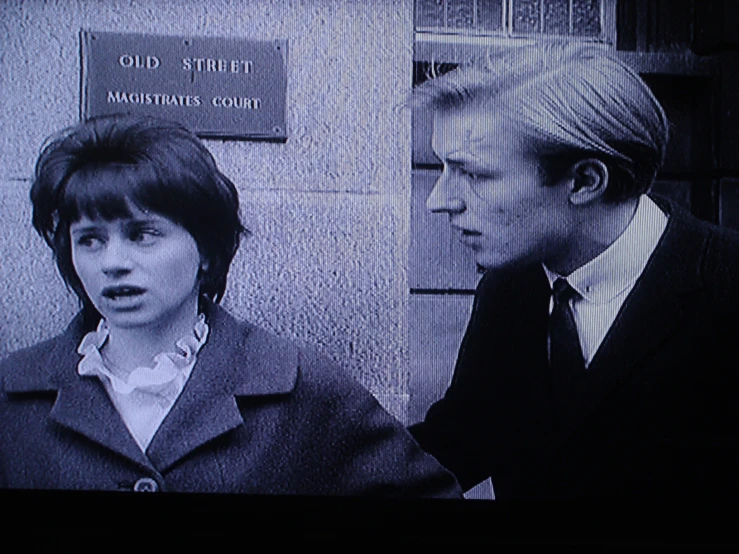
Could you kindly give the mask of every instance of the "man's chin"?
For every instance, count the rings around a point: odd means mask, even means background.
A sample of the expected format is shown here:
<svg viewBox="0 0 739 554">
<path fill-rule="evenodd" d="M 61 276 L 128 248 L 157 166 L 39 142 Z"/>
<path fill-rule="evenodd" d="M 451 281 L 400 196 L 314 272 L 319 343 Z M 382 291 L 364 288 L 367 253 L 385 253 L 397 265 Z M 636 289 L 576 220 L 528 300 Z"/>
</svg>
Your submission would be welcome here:
<svg viewBox="0 0 739 554">
<path fill-rule="evenodd" d="M 498 259 L 494 260 L 476 260 L 477 274 L 483 274 L 489 271 L 513 269 L 519 267 L 525 266 L 530 261 L 519 259 Z"/>
</svg>

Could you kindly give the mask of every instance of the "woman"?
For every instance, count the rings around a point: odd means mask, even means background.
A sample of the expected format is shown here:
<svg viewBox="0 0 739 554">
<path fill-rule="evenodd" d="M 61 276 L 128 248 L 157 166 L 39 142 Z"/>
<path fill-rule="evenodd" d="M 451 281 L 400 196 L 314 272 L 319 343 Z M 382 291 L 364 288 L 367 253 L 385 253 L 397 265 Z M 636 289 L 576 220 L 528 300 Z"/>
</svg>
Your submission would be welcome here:
<svg viewBox="0 0 739 554">
<path fill-rule="evenodd" d="M 49 144 L 40 155 L 31 192 L 34 226 L 51 248 L 62 276 L 81 301 L 81 310 L 62 335 L 12 355 L 0 364 L 0 487 L 25 488 L 356 495 L 460 496 L 454 477 L 418 448 L 408 434 L 369 394 L 322 357 L 233 318 L 217 304 L 225 291 L 227 272 L 244 230 L 239 217 L 237 191 L 199 140 L 178 124 L 150 118 L 103 117 L 78 125 Z"/>
</svg>

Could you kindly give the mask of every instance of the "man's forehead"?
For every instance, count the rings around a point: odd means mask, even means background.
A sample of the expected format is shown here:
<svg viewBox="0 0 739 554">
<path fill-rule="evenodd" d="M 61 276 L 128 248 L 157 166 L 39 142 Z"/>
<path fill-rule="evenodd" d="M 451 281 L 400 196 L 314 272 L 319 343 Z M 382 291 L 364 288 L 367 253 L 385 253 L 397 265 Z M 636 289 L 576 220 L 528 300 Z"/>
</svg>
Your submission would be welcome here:
<svg viewBox="0 0 739 554">
<path fill-rule="evenodd" d="M 482 149 L 494 146 L 503 140 L 510 143 L 522 137 L 520 126 L 506 117 L 489 109 L 473 106 L 459 109 L 436 112 L 434 119 L 432 144 L 436 147 L 443 148 L 444 152 L 466 151 L 470 149 Z"/>
</svg>

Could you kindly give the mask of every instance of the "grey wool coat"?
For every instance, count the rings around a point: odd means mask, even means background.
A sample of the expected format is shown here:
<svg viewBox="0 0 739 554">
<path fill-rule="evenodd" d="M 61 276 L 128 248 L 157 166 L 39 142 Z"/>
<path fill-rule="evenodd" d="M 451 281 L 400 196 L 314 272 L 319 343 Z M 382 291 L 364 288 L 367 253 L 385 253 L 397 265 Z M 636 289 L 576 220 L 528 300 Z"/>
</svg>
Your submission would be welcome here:
<svg viewBox="0 0 739 554">
<path fill-rule="evenodd" d="M 217 305 L 206 306 L 210 336 L 183 391 L 144 454 L 129 433 L 98 378 L 78 376 L 76 349 L 85 332 L 81 315 L 75 318 L 62 335 L 11 355 L 0 363 L 0 488 L 206 492 L 224 493 L 377 496 L 462 497 L 456 479 L 431 456 L 422 452 L 403 426 L 388 414 L 368 392 L 327 359 L 234 318 Z"/>
</svg>

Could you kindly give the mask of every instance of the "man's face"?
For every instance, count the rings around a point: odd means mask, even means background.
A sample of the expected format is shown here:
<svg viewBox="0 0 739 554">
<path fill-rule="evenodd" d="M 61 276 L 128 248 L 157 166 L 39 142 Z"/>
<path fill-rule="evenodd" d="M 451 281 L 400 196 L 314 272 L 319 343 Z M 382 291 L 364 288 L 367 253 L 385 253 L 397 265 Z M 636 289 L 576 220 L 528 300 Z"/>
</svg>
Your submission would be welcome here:
<svg viewBox="0 0 739 554">
<path fill-rule="evenodd" d="M 566 246 L 566 233 L 569 221 L 567 188 L 562 182 L 545 187 L 545 178 L 539 169 L 537 159 L 530 152 L 525 138 L 514 123 L 476 107 L 439 113 L 435 116 L 432 143 L 434 151 L 444 164 L 444 170 L 428 198 L 427 206 L 432 212 L 448 212 L 451 226 L 459 232 L 461 241 L 473 251 L 477 265 L 486 268 L 497 268 L 525 262 L 545 262 L 560 255 Z"/>
</svg>

